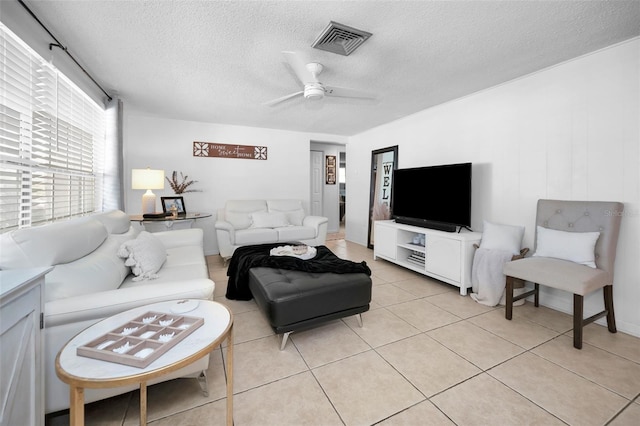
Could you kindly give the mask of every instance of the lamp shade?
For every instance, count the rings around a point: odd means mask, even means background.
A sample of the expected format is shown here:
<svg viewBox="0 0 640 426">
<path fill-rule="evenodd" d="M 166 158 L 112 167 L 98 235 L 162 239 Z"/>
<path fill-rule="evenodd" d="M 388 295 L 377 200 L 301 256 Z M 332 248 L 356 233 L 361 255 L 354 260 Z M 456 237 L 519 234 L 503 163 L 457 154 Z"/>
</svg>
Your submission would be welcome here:
<svg viewBox="0 0 640 426">
<path fill-rule="evenodd" d="M 152 189 L 164 189 L 165 177 L 164 170 L 156 170 L 148 168 L 146 169 L 132 169 L 132 189 L 141 189 L 145 190 Z"/>
</svg>

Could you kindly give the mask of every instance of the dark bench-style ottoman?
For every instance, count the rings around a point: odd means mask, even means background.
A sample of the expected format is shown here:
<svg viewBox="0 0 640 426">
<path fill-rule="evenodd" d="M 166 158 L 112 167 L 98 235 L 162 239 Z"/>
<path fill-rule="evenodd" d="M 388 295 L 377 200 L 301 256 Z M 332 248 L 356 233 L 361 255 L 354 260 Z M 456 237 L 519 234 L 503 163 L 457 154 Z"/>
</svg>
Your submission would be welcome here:
<svg viewBox="0 0 640 426">
<path fill-rule="evenodd" d="M 268 319 L 275 333 L 283 335 L 280 350 L 284 349 L 290 333 L 311 328 L 326 321 L 356 315 L 360 326 L 362 326 L 361 313 L 368 310 L 371 299 L 372 281 L 367 273 L 348 273 L 342 274 L 327 272 L 310 272 L 262 267 L 254 267 L 249 270 L 249 287 L 256 303 Z"/>
<path fill-rule="evenodd" d="M 323 322 L 358 314 L 358 321 L 362 327 L 361 313 L 368 310 L 371 299 L 372 283 L 370 277 L 371 271 L 364 261 L 359 263 L 339 258 L 325 246 L 316 246 L 313 257 L 305 260 L 291 256 L 271 255 L 271 250 L 284 245 L 296 245 L 301 243 L 273 243 L 240 247 L 234 253 L 227 270 L 228 280 L 226 297 L 231 300 L 249 300 L 254 299 L 269 321 L 270 325 L 277 334 L 283 334 L 281 349 L 285 347 L 288 337 L 291 332 L 310 328 Z"/>
</svg>

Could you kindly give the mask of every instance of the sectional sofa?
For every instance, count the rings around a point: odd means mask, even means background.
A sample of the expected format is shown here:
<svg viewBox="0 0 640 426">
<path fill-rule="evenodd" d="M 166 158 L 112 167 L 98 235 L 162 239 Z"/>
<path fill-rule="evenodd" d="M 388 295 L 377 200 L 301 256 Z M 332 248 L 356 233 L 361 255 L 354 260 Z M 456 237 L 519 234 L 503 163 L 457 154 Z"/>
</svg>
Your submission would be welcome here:
<svg viewBox="0 0 640 426">
<path fill-rule="evenodd" d="M 82 330 L 102 319 L 129 309 L 161 301 L 188 299 L 212 299 L 215 285 L 209 278 L 203 247 L 203 232 L 200 228 L 161 232 L 151 234 L 131 224 L 127 215 L 121 211 L 111 211 L 72 220 L 18 230 L 0 235 L 0 269 L 10 269 L 49 266 L 55 267 L 45 277 L 44 333 L 45 339 L 45 412 L 49 413 L 69 408 L 69 387 L 57 378 L 55 371 L 55 358 L 65 343 Z M 185 376 L 197 376 L 208 368 L 208 355 L 191 365 L 155 382 Z M 121 394 L 134 388 L 85 389 L 85 403 Z"/>
</svg>

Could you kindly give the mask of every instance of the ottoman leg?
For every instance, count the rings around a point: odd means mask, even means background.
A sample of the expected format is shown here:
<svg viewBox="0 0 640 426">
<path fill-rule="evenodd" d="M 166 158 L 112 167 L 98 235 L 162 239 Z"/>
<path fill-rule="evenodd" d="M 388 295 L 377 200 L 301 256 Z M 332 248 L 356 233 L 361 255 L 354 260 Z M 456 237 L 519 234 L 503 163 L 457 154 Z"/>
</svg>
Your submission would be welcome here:
<svg viewBox="0 0 640 426">
<path fill-rule="evenodd" d="M 363 326 L 363 322 L 361 314 L 357 314 L 356 316 L 359 327 L 362 328 Z"/>
<path fill-rule="evenodd" d="M 291 330 L 290 332 L 283 333 L 280 349 L 281 351 L 284 350 L 285 347 L 289 336 L 292 332 Z"/>
</svg>

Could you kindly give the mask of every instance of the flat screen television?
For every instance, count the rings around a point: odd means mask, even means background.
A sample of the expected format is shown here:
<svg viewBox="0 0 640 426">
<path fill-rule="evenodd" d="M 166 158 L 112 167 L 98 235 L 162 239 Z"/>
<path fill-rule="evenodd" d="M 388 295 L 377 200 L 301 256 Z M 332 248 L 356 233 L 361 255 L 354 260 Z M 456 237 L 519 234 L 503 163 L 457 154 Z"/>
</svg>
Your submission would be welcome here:
<svg viewBox="0 0 640 426">
<path fill-rule="evenodd" d="M 392 216 L 395 222 L 451 232 L 455 232 L 458 227 L 470 227 L 471 219 L 472 163 L 460 163 L 434 166 L 400 169 L 394 170 L 392 177 Z"/>
</svg>

